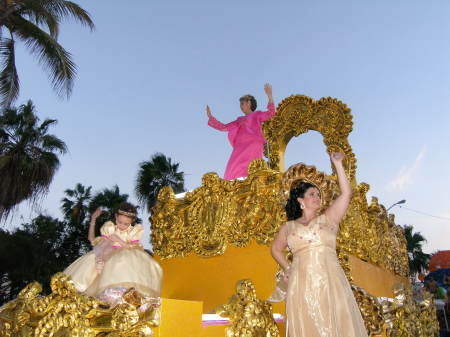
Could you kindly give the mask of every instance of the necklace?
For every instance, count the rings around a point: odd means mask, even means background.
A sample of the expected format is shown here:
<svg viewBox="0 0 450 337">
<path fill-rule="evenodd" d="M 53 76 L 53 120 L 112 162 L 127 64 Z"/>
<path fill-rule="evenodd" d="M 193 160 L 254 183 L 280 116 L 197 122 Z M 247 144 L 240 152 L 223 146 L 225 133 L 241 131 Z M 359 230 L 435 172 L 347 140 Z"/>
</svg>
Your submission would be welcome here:
<svg viewBox="0 0 450 337">
<path fill-rule="evenodd" d="M 310 223 L 316 218 L 318 217 L 316 216 L 314 217 L 307 222 L 302 222 L 297 220 L 299 219 L 295 220 L 294 219 L 294 223 L 299 224 L 305 227 L 309 227 Z"/>
</svg>

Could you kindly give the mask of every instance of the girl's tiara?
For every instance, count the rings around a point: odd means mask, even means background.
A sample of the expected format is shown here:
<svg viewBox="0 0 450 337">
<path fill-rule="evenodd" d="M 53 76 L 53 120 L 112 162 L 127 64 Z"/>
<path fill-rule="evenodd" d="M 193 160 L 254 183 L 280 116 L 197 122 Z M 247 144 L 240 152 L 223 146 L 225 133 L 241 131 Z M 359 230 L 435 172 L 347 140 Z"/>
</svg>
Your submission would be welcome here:
<svg viewBox="0 0 450 337">
<path fill-rule="evenodd" d="M 132 217 L 132 218 L 136 217 L 136 213 L 124 211 L 119 209 L 117 213 L 121 215 L 127 216 L 128 217 Z"/>
</svg>

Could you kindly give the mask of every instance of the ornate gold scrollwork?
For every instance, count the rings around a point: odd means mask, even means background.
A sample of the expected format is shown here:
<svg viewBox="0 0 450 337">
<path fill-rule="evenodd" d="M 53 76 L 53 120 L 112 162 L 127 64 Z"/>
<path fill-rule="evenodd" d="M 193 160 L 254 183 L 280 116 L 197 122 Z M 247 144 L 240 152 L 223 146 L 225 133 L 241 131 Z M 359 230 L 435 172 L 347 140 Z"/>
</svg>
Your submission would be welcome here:
<svg viewBox="0 0 450 337">
<path fill-rule="evenodd" d="M 273 119 L 265 123 L 263 127 L 270 151 L 265 153 L 270 162 L 270 169 L 262 159 L 255 160 L 250 166 L 248 178 L 244 180 L 225 181 L 212 172 L 203 176 L 202 186 L 189 193 L 183 198 L 176 198 L 170 188 L 162 189 L 152 213 L 152 240 L 156 254 L 163 258 L 170 258 L 184 256 L 193 252 L 200 256 L 213 256 L 223 254 L 228 244 L 244 248 L 252 239 L 261 244 L 269 245 L 279 228 L 285 221 L 284 205 L 291 186 L 301 180 L 313 183 L 321 190 L 323 204 L 322 210 L 326 208 L 339 192 L 334 173 L 330 176 L 317 171 L 315 167 L 302 164 L 294 165 L 284 173 L 284 152 L 289 141 L 293 138 L 314 129 L 322 134 L 328 152 L 340 151 L 346 154 L 344 165 L 352 186 L 353 194 L 346 216 L 340 224 L 337 240 L 337 251 L 340 262 L 349 280 L 351 281 L 349 258 L 352 255 L 401 276 L 408 276 L 409 270 L 405 239 L 403 229 L 395 224 L 393 216 L 387 214 L 386 210 L 374 197 L 369 205 L 366 195 L 370 187 L 365 183 L 356 183 L 356 159 L 347 138 L 352 129 L 352 116 L 349 108 L 345 104 L 334 98 L 323 98 L 317 101 L 303 95 L 296 95 L 284 99 L 277 108 L 277 114 Z M 374 325 L 375 319 L 369 315 L 366 319 L 366 324 L 374 331 L 379 328 Z M 372 300 L 358 292 L 360 299 L 364 297 L 363 305 L 375 305 Z"/>
<path fill-rule="evenodd" d="M 329 176 L 319 172 L 312 166 L 298 165 L 283 174 L 278 171 L 283 169 L 283 157 L 286 146 L 291 138 L 311 130 L 316 130 L 322 134 L 328 151 L 343 151 L 346 155 L 345 163 L 346 171 L 352 182 L 353 196 L 347 215 L 341 224 L 337 242 L 339 259 L 349 278 L 348 256 L 353 255 L 361 259 L 378 265 L 399 275 L 408 276 L 408 267 L 405 241 L 402 228 L 394 224 L 394 218 L 389 218 L 383 206 L 374 198 L 369 206 L 365 198 L 370 186 L 365 183 L 357 184 L 355 175 L 356 159 L 348 142 L 348 136 L 352 129 L 352 116 L 348 107 L 343 103 L 333 98 L 323 98 L 317 101 L 303 95 L 296 95 L 284 99 L 277 108 L 276 116 L 264 124 L 264 131 L 270 147 L 270 162 L 273 169 L 269 169 L 263 160 L 257 159 L 250 165 L 248 178 L 244 180 L 225 181 L 213 173 L 204 174 L 202 186 L 178 200 L 169 188 L 162 188 L 151 217 L 153 242 L 156 253 L 163 258 L 185 256 L 192 252 L 205 257 L 223 254 L 228 243 L 242 248 L 253 239 L 262 244 L 270 243 L 278 229 L 285 220 L 284 206 L 291 184 L 295 181 L 302 180 L 311 181 L 321 189 L 325 208 L 338 192 L 335 175 Z"/>
<path fill-rule="evenodd" d="M 132 291 L 123 297 L 132 303 L 121 304 L 112 309 L 94 298 L 83 295 L 77 292 L 69 276 L 62 273 L 56 273 L 51 280 L 51 294 L 45 297 L 40 295 L 42 288 L 37 282 L 30 283 L 21 291 L 16 299 L 0 307 L 0 335 L 7 337 L 41 337 L 53 335 L 64 336 L 93 337 L 99 336 L 110 337 L 153 337 L 152 327 L 159 326 L 159 304 L 146 306 L 144 311 L 138 310 L 136 306 L 138 299 Z"/>
<path fill-rule="evenodd" d="M 366 329 L 369 335 L 370 336 L 381 335 L 383 331 L 384 320 L 383 319 L 383 312 L 382 307 L 379 303 L 377 298 L 371 295 L 364 289 L 352 284 L 351 287 L 356 300 L 365 323 Z"/>
<path fill-rule="evenodd" d="M 246 180 L 225 181 L 212 172 L 203 176 L 203 185 L 181 199 L 176 199 L 170 187 L 162 189 L 158 197 L 158 202 L 152 213 L 152 233 L 155 252 L 162 258 L 168 258 L 186 255 L 193 252 L 201 256 L 215 256 L 223 253 L 229 243 L 242 248 L 253 239 L 262 244 L 269 244 L 273 239 L 279 227 L 285 221 L 284 206 L 291 185 L 301 180 L 310 182 L 319 187 L 322 197 L 324 210 L 339 192 L 334 176 L 328 176 L 316 170 L 314 166 L 299 164 L 293 166 L 283 174 L 270 170 L 262 160 L 256 160 L 251 164 L 249 176 Z M 407 276 L 409 270 L 403 229 L 395 224 L 392 215 L 389 219 L 383 206 L 378 204 L 376 197 L 369 206 L 365 197 L 370 185 L 363 183 L 353 187 L 353 196 L 346 216 L 341 223 L 337 239 L 338 255 L 344 269 L 350 279 L 348 256 L 352 255 L 400 275 Z"/>
<path fill-rule="evenodd" d="M 282 201 L 280 197 L 281 174 L 269 169 L 263 160 L 259 159 L 250 164 L 249 177 L 245 180 L 227 181 L 219 178 L 216 173 L 208 173 L 203 176 L 202 186 L 189 193 L 182 199 L 176 199 L 170 188 L 163 188 L 158 197 L 158 202 L 152 211 L 152 241 L 156 254 L 163 258 L 169 258 L 179 256 L 185 256 L 192 252 L 205 257 L 222 255 L 229 243 L 239 247 L 244 247 L 253 239 L 262 244 L 269 244 L 278 230 L 279 225 L 285 221 Z"/>
<path fill-rule="evenodd" d="M 430 294 L 425 294 L 424 298 L 419 302 L 413 299 L 411 287 L 400 284 L 394 287 L 394 294 L 395 298 L 392 302 L 387 300 L 382 303 L 383 313 L 388 332 L 388 337 L 433 337 L 439 335 L 439 326 L 436 317 L 436 311 L 433 299 Z"/>
<path fill-rule="evenodd" d="M 284 171 L 284 156 L 287 145 L 291 139 L 311 130 L 315 130 L 322 134 L 328 152 L 340 151 L 345 153 L 346 157 L 344 161 L 344 166 L 349 177 L 353 181 L 355 177 L 356 167 L 356 159 L 351 147 L 348 142 L 348 136 L 352 130 L 353 125 L 351 111 L 345 104 L 338 100 L 330 97 L 322 98 L 317 101 L 309 97 L 302 95 L 294 95 L 285 99 L 278 105 L 276 115 L 270 120 L 264 123 L 263 128 L 265 136 L 269 145 L 269 154 L 266 150 L 265 154 L 269 159 L 270 167 L 275 170 Z"/>
<path fill-rule="evenodd" d="M 257 336 L 266 337 L 279 337 L 280 334 L 273 317 L 272 308 L 271 304 L 267 301 L 263 301 L 257 298 L 256 291 L 254 286 L 251 280 L 245 279 L 237 282 L 236 287 L 236 293 L 229 299 L 228 303 L 223 305 L 216 309 L 216 313 L 223 317 L 230 318 L 231 326 L 226 329 L 226 337 L 253 337 Z"/>
<path fill-rule="evenodd" d="M 398 275 L 408 276 L 409 272 L 406 243 L 402 227 L 396 225 L 393 215 L 388 215 L 386 209 L 373 197 L 369 206 L 366 196 L 370 185 L 356 182 L 356 159 L 347 138 L 353 127 L 351 111 L 345 104 L 334 98 L 323 98 L 317 101 L 302 95 L 287 97 L 281 102 L 273 119 L 265 123 L 263 127 L 270 151 L 265 153 L 269 159 L 271 168 L 260 158 L 250 164 L 248 179 L 227 181 L 218 177 L 216 173 L 208 173 L 203 176 L 202 186 L 178 199 L 169 187 L 161 189 L 151 217 L 153 246 L 156 254 L 163 258 L 183 257 L 191 253 L 206 257 L 224 254 L 228 244 L 243 248 L 253 240 L 260 244 L 269 245 L 285 219 L 284 205 L 291 186 L 301 180 L 308 181 L 316 185 L 321 191 L 324 210 L 339 192 L 335 176 L 329 176 L 317 171 L 315 167 L 302 164 L 294 165 L 284 174 L 284 152 L 290 139 L 314 129 L 322 134 L 328 152 L 341 151 L 346 154 L 344 165 L 352 184 L 353 196 L 346 216 L 340 224 L 337 240 L 337 251 L 340 262 L 350 281 L 349 255 L 354 256 L 377 265 Z M 56 274 L 51 281 L 52 294 L 46 297 L 40 296 L 41 286 L 33 282 L 23 289 L 17 298 L 0 308 L 0 332 L 2 336 L 29 336 L 42 337 L 62 329 L 72 336 L 91 337 L 99 335 L 112 337 L 151 336 L 151 328 L 158 324 L 159 308 L 151 307 L 144 314 L 135 310 L 138 300 L 131 293 L 125 303 L 110 310 L 94 299 L 77 293 L 68 277 L 63 274 Z M 395 301 L 383 303 L 383 318 L 389 329 L 389 337 L 435 336 L 437 329 L 433 301 L 428 297 L 418 304 L 413 301 L 409 289 L 400 287 L 395 290 Z M 255 336 L 254 331 L 266 331 L 266 336 L 278 336 L 270 305 L 257 299 L 253 284 L 248 279 L 238 282 L 237 293 L 219 311 L 233 320 L 229 336 Z M 374 298 L 361 289 L 352 287 L 369 331 L 373 334 L 379 331 L 380 312 Z"/>
</svg>

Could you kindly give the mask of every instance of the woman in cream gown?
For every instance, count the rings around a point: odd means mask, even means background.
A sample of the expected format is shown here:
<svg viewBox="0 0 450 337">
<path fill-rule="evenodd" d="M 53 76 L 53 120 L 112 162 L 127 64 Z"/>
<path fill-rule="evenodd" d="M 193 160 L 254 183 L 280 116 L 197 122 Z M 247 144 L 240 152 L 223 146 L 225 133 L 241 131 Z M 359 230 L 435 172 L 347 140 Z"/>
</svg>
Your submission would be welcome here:
<svg viewBox="0 0 450 337">
<path fill-rule="evenodd" d="M 286 208 L 289 221 L 281 227 L 272 245 L 272 256 L 284 270 L 284 278 L 287 283 L 286 302 L 287 324 L 290 337 L 368 337 L 362 317 L 348 281 L 339 263 L 336 253 L 336 237 L 339 223 L 345 214 L 351 198 L 351 188 L 345 173 L 342 162 L 344 155 L 340 153 L 332 153 L 331 158 L 337 173 L 341 194 L 323 214 L 316 215 L 321 206 L 320 192 L 317 187 L 311 184 L 303 182 L 291 189 Z M 292 251 L 293 261 L 290 266 L 283 253 L 287 247 Z"/>
<path fill-rule="evenodd" d="M 143 248 L 140 242 L 144 229 L 140 224 L 132 225 L 136 216 L 136 211 L 134 206 L 128 203 L 121 203 L 115 217 L 115 223 L 111 221 L 106 222 L 101 228 L 101 237 L 94 238 L 95 219 L 102 213 L 100 209 L 96 210 L 92 217 L 89 232 L 89 238 L 94 247 L 92 251 L 80 257 L 67 268 L 64 273 L 71 276 L 77 290 L 88 295 L 96 297 L 108 303 L 112 306 L 121 302 L 121 296 L 132 287 L 145 298 L 158 298 L 160 294 L 162 278 L 162 271 L 159 265 Z"/>
</svg>

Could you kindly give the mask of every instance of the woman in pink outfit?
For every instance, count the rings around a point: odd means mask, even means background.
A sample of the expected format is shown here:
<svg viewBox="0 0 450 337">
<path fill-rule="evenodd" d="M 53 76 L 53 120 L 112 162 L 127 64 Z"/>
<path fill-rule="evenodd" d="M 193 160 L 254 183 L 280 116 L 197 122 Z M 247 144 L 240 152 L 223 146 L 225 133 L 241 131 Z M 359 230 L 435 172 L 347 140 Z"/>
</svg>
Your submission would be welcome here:
<svg viewBox="0 0 450 337">
<path fill-rule="evenodd" d="M 228 138 L 233 148 L 233 150 L 225 171 L 224 179 L 229 180 L 235 179 L 241 177 L 247 177 L 248 173 L 248 167 L 251 161 L 258 158 L 262 158 L 265 141 L 262 130 L 262 123 L 272 118 L 275 113 L 275 109 L 272 94 L 272 86 L 265 83 L 264 90 L 268 97 L 267 111 L 255 111 L 257 106 L 255 98 L 251 95 L 245 95 L 240 98 L 240 107 L 245 116 L 238 117 L 237 119 L 227 124 L 223 124 L 213 117 L 210 107 L 207 104 L 206 111 L 209 119 L 208 125 L 220 131 L 224 131 L 228 132 Z"/>
</svg>

